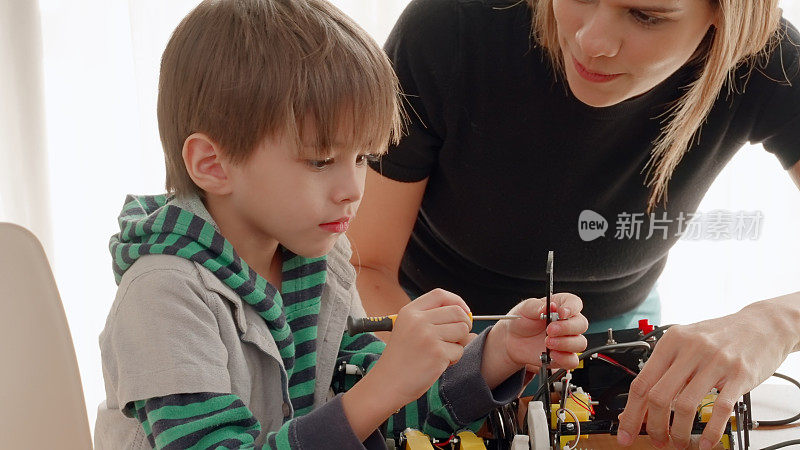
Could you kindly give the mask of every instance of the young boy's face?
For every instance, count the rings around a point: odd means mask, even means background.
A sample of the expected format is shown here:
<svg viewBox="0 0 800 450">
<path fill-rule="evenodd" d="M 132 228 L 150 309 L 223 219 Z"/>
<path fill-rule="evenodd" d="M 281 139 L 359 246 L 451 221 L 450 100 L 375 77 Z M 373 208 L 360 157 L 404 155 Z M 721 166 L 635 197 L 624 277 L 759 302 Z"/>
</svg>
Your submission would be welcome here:
<svg viewBox="0 0 800 450">
<path fill-rule="evenodd" d="M 296 254 L 308 257 L 322 256 L 330 251 L 339 235 L 346 231 L 357 210 L 363 195 L 367 164 L 368 153 L 339 145 L 335 145 L 327 159 L 298 156 L 293 139 L 276 136 L 265 138 L 246 162 L 229 167 L 229 175 L 233 190 L 231 198 L 234 213 L 240 217 L 233 218 L 241 225 L 241 234 L 251 237 L 253 245 L 261 245 L 276 241 Z"/>
</svg>

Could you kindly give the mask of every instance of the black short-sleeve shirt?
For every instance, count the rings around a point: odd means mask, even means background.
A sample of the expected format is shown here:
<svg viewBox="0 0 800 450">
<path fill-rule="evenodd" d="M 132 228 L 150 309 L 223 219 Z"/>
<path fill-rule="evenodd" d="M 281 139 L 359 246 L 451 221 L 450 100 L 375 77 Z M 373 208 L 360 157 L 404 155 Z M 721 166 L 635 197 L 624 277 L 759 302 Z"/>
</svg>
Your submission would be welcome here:
<svg viewBox="0 0 800 450">
<path fill-rule="evenodd" d="M 544 295 L 546 252 L 555 251 L 555 289 L 577 293 L 584 300 L 586 316 L 595 321 L 629 311 L 645 299 L 664 267 L 669 249 L 675 244 L 714 178 L 743 144 L 761 142 L 787 169 L 800 159 L 800 81 L 797 46 L 800 36 L 788 22 L 782 20 L 780 46 L 751 72 L 746 65 L 737 69 L 733 93 L 725 86 L 693 146 L 680 163 L 669 182 L 668 203 L 646 214 L 649 193 L 644 169 L 666 112 L 697 74 L 697 66 L 686 65 L 649 92 L 610 107 L 596 108 L 583 104 L 571 94 L 565 82 L 556 80 L 545 54 L 531 39 L 531 12 L 526 2 L 495 0 L 413 0 L 401 16 L 385 46 L 400 79 L 410 123 L 402 142 L 371 167 L 389 178 L 408 182 L 428 179 L 422 205 L 401 265 L 401 283 L 418 294 L 439 286 L 462 295 L 475 313 L 503 313 L 520 299 Z M 601 227 L 606 221 L 606 234 L 598 236 L 593 228 Z"/>
</svg>

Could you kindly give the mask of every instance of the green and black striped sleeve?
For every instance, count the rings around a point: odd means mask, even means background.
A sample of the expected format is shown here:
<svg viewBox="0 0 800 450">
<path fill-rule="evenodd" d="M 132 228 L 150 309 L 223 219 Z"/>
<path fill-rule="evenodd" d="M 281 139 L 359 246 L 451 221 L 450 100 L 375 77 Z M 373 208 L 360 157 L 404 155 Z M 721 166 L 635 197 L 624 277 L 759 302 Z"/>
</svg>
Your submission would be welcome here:
<svg viewBox="0 0 800 450">
<path fill-rule="evenodd" d="M 525 371 L 522 370 L 491 391 L 481 375 L 480 366 L 488 329 L 466 346 L 460 361 L 444 371 L 442 375 L 420 399 L 407 405 L 389 419 L 387 425 L 387 435 L 396 437 L 408 427 L 418 429 L 431 436 L 439 438 L 446 438 L 456 431 L 464 429 L 477 430 L 491 410 L 514 400 L 522 390 Z M 375 365 L 385 347 L 384 343 L 370 333 L 364 333 L 351 337 L 345 334 L 340 345 L 338 363 L 351 364 L 362 368 L 367 372 Z M 351 379 L 344 387 L 350 388 L 356 379 Z"/>
<path fill-rule="evenodd" d="M 171 448 L 175 449 L 195 447 L 204 448 L 251 448 L 261 431 L 261 426 L 250 411 L 236 395 L 216 393 L 192 393 L 171 395 L 132 402 L 123 412 L 127 415 L 134 417 L 141 423 L 150 444 L 154 448 Z"/>
<path fill-rule="evenodd" d="M 273 449 L 277 450 L 327 448 L 347 449 L 386 448 L 379 433 L 375 433 L 361 444 L 349 426 L 339 396 L 312 412 L 285 422 L 279 430 L 266 434 L 265 446 L 255 445 L 262 431 L 260 424 L 240 398 L 233 394 L 215 393 L 184 393 L 131 402 L 123 411 L 127 416 L 136 418 L 141 424 L 152 447 L 158 449 Z"/>
</svg>

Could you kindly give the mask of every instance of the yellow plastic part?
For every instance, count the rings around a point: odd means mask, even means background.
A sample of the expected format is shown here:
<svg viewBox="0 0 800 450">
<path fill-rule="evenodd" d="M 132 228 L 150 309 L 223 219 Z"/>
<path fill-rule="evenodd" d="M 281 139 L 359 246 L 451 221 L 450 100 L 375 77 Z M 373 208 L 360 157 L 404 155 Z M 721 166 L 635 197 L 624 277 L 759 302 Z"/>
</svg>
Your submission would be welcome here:
<svg viewBox="0 0 800 450">
<path fill-rule="evenodd" d="M 483 439 L 479 438 L 476 434 L 471 431 L 463 431 L 456 434 L 459 438 L 459 450 L 487 450 L 485 445 Z"/>
<path fill-rule="evenodd" d="M 708 423 L 710 420 L 713 413 L 713 407 L 718 395 L 718 394 L 712 392 L 705 396 L 698 408 L 701 423 Z M 731 447 L 730 439 L 728 435 L 723 435 L 720 441 L 725 449 L 730 449 Z M 731 414 L 730 420 L 732 432 L 737 430 L 737 423 L 735 419 L 735 415 Z"/>
<path fill-rule="evenodd" d="M 406 439 L 406 442 L 404 450 L 433 450 L 434 448 L 431 443 L 429 438 L 430 437 L 418 430 L 409 428 L 404 431 L 404 435 Z"/>
<path fill-rule="evenodd" d="M 710 393 L 705 396 L 698 407 L 699 407 L 698 411 L 700 416 L 700 421 L 703 423 L 708 423 L 710 419 L 713 412 L 713 405 L 717 397 L 717 394 Z"/>
<path fill-rule="evenodd" d="M 575 392 L 569 397 L 565 403 L 565 409 L 572 411 L 577 417 L 580 422 L 585 422 L 590 420 L 590 412 L 576 401 L 573 397 L 576 397 L 588 405 L 590 405 L 591 399 L 589 395 L 585 393 Z M 551 405 L 551 428 L 555 429 L 558 423 L 557 412 L 560 407 L 560 403 L 555 403 Z M 563 448 L 578 437 L 574 435 L 560 436 L 560 447 Z M 565 413 L 564 422 L 574 422 L 575 420 L 570 413 Z M 589 438 L 589 435 L 581 435 L 581 441 Z"/>
<path fill-rule="evenodd" d="M 590 411 L 576 401 L 573 397 L 576 397 L 589 406 L 591 399 L 588 394 L 576 392 L 570 395 L 570 396 L 565 403 L 565 409 L 572 411 L 578 417 L 579 421 L 586 421 L 590 420 Z M 557 411 L 560 407 L 560 403 L 553 403 L 551 406 L 551 428 L 555 428 L 557 424 Z M 567 422 L 574 422 L 574 418 L 570 414 L 566 413 L 564 421 Z"/>
</svg>

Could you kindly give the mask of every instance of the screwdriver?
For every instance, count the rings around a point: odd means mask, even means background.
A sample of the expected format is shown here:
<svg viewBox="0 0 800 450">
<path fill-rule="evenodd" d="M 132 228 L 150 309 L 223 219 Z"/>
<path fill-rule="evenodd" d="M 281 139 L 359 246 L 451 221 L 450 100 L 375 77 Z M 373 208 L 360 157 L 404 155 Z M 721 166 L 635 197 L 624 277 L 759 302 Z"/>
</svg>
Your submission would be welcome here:
<svg viewBox="0 0 800 450">
<path fill-rule="evenodd" d="M 370 317 L 358 318 L 348 317 L 347 322 L 347 329 L 350 336 L 357 334 L 366 332 L 391 331 L 398 314 L 391 314 L 393 315 Z M 501 320 L 518 319 L 522 317 L 518 315 L 473 315 L 469 312 L 469 316 L 472 321 L 479 320 Z"/>
</svg>

